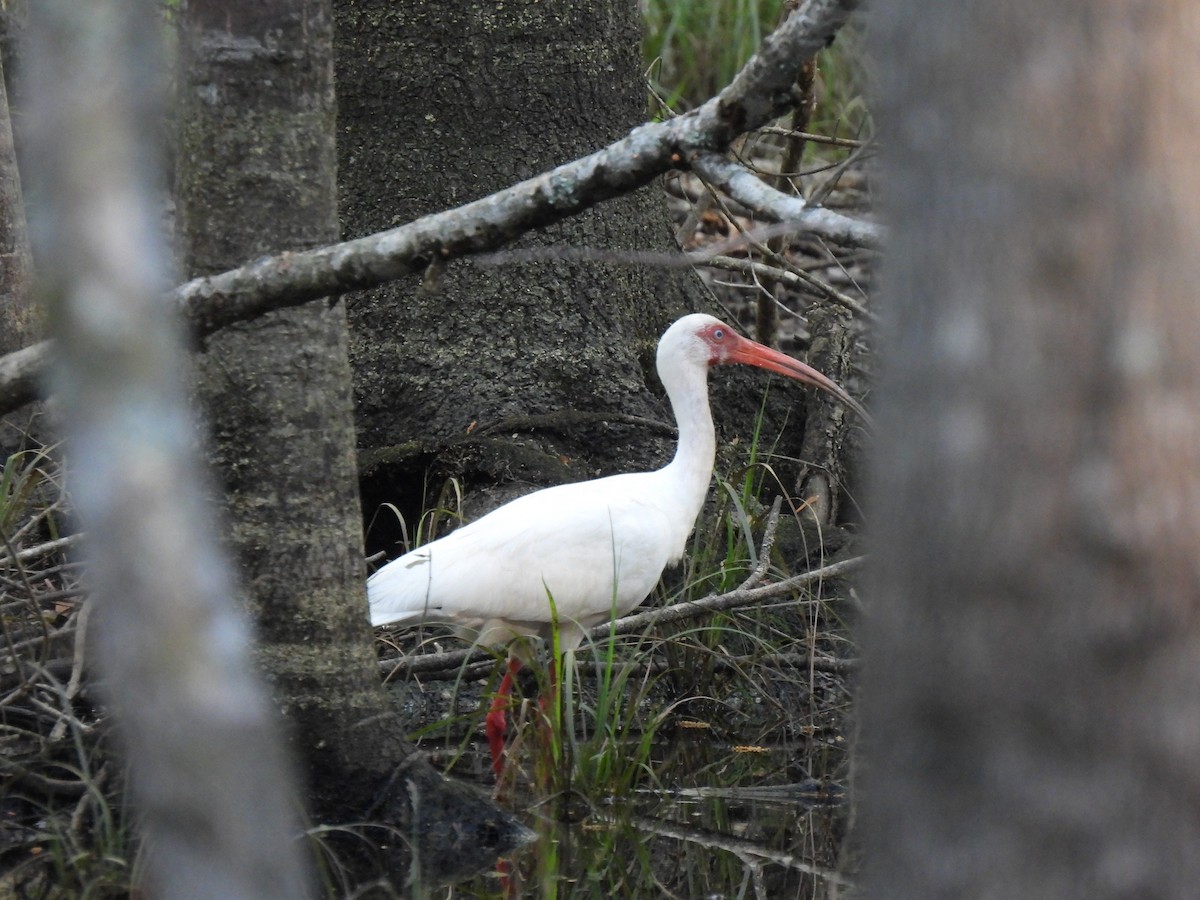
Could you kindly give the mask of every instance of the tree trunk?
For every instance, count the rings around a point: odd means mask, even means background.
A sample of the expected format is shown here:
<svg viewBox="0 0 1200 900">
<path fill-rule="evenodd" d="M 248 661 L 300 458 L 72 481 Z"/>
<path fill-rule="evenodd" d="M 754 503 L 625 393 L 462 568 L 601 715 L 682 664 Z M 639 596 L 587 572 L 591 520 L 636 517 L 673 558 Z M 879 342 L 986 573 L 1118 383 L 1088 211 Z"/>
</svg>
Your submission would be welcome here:
<svg viewBox="0 0 1200 900">
<path fill-rule="evenodd" d="M 434 874 L 503 843 L 508 824 L 491 805 L 444 783 L 403 739 L 402 725 L 390 711 L 381 686 L 366 612 L 344 304 L 317 302 L 222 331 L 210 339 L 201 363 L 200 393 L 209 412 L 216 444 L 215 466 L 226 492 L 231 533 L 261 632 L 263 665 L 294 731 L 297 752 L 306 761 L 311 809 L 321 822 L 379 821 L 421 836 L 424 871 Z M 180 245 L 189 275 L 208 274 L 269 252 L 318 246 L 337 239 L 331 21 L 328 0 L 280 0 L 263 6 L 228 0 L 188 0 L 183 16 L 178 195 Z M 368 834 L 395 872 L 408 864 L 404 841 Z M 437 819 L 442 806 L 465 803 L 476 808 L 455 810 L 465 834 L 457 846 L 446 836 L 455 823 Z M 490 845 L 474 831 L 487 828 L 496 836 Z"/>
<path fill-rule="evenodd" d="M 0 356 L 27 347 L 44 337 L 40 315 L 32 290 L 33 268 L 18 164 L 12 130 L 11 114 L 3 72 L 0 72 Z M 42 412 L 42 403 L 30 408 L 0 417 L 0 461 L 24 446 L 36 419 Z"/>
<path fill-rule="evenodd" d="M 696 305 L 682 291 L 688 279 L 680 270 L 622 265 L 622 251 L 674 251 L 661 195 L 651 188 L 607 203 L 572 220 L 527 237 L 498 263 L 457 261 L 418 284 L 415 278 L 358 296 L 350 304 L 356 397 L 368 512 L 378 500 L 421 502 L 411 492 L 430 464 L 439 476 L 464 475 L 481 484 L 512 480 L 541 485 L 661 463 L 668 451 L 671 430 L 630 423 L 625 415 L 671 421 L 648 381 L 656 339 L 669 321 Z M 339 145 L 344 229 L 348 237 L 378 230 L 477 198 L 602 146 L 645 119 L 637 7 L 631 0 L 429 4 L 407 0 L 344 0 L 338 4 Z M 598 251 L 603 260 L 575 258 L 573 251 Z"/>
<path fill-rule="evenodd" d="M 30 345 L 43 336 L 39 313 L 31 292 L 32 262 L 27 232 L 20 178 L 12 132 L 10 111 L 3 73 L 0 71 L 0 356 Z"/>
<path fill-rule="evenodd" d="M 294 900 L 305 896 L 307 871 L 298 849 L 290 772 L 266 690 L 254 673 L 247 624 L 232 600 L 230 568 L 220 552 L 206 504 L 180 362 L 186 351 L 177 311 L 162 301 L 169 279 L 166 244 L 161 233 L 157 133 L 162 116 L 161 20 L 153 0 L 39 0 L 29 17 L 30 161 L 39 208 L 38 251 L 45 260 L 44 288 L 57 345 L 54 386 L 65 423 L 73 510 L 84 530 L 90 615 L 88 673 L 105 699 L 122 749 L 142 841 L 133 894 L 186 900 Z M 93 855 L 91 891 L 113 893 L 116 885 L 99 886 L 95 856 L 109 856 L 125 839 L 87 837 L 100 852 L 57 852 L 59 868 L 71 869 Z M 5 697 L 6 745 L 17 733 L 7 719 L 21 693 L 49 712 L 40 695 L 49 685 L 30 691 L 28 681 Z M 24 790 L 5 772 L 7 819 Z M 100 779 L 88 785 L 93 803 L 104 805 Z M 5 895 L 24 894 L 19 879 L 4 888 Z M 54 803 L 49 804 L 47 832 L 56 832 Z M 43 750 L 48 760 L 58 739 L 51 736 Z M 6 622 L 7 649 L 16 651 Z M 81 800 L 75 817 L 87 820 Z M 22 664 L 9 656 L 5 669 Z M 65 892 L 48 883 L 42 891 Z"/>
<path fill-rule="evenodd" d="M 876 545 L 863 710 L 868 897 L 1191 897 L 1200 877 L 1200 500 L 1200 253 L 1199 69 L 1194 6 L 1176 2 L 931 2 L 915 16 L 910 4 L 889 0 L 876 6 L 892 241 L 888 275 L 890 327 L 881 379 L 873 519 Z"/>
</svg>

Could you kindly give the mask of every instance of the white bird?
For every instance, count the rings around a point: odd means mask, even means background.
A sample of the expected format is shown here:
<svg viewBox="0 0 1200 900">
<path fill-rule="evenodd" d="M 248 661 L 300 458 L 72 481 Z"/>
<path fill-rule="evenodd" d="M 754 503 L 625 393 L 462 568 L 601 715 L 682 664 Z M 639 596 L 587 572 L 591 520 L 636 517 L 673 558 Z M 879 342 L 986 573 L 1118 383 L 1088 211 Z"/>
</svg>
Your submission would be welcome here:
<svg viewBox="0 0 1200 900">
<path fill-rule="evenodd" d="M 659 342 L 656 365 L 678 424 L 678 445 L 672 461 L 656 471 L 623 474 L 547 488 L 519 497 L 444 537 L 406 553 L 374 573 L 367 582 L 371 624 L 436 622 L 454 625 L 461 637 L 483 645 L 506 645 L 523 636 L 550 637 L 553 620 L 558 622 L 560 649 L 573 652 L 591 627 L 637 608 L 656 586 L 665 567 L 680 560 L 709 488 L 715 457 L 715 432 L 708 399 L 707 372 L 712 366 L 740 363 L 782 374 L 828 391 L 866 419 L 863 408 L 832 380 L 797 360 L 741 336 L 715 317 L 692 313 L 671 324 Z M 512 656 L 485 723 L 496 774 L 501 771 L 508 694 L 521 660 Z"/>
</svg>

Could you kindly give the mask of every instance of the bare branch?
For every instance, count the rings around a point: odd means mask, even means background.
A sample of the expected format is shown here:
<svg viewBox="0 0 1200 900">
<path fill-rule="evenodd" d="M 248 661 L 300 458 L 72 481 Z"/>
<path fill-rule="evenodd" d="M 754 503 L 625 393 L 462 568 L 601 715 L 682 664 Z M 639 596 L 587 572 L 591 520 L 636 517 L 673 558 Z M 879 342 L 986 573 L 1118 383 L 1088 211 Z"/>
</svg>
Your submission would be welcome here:
<svg viewBox="0 0 1200 900">
<path fill-rule="evenodd" d="M 783 499 L 782 495 L 777 495 L 774 500 L 765 526 L 762 540 L 760 544 L 757 563 L 752 571 L 739 587 L 743 590 L 749 589 L 758 584 L 765 576 L 769 568 L 771 550 L 773 546 Z"/>
<path fill-rule="evenodd" d="M 750 259 L 724 256 L 716 256 L 709 258 L 696 260 L 698 264 L 764 278 L 769 278 L 794 289 L 807 289 L 815 291 L 822 296 L 832 300 L 851 312 L 870 322 L 875 322 L 877 317 L 857 300 L 802 271 L 791 271 Z"/>
<path fill-rule="evenodd" d="M 855 657 L 848 658 L 785 652 L 750 654 L 738 656 L 729 656 L 713 652 L 713 657 L 705 663 L 717 671 L 743 672 L 750 666 L 768 667 L 774 669 L 786 668 L 818 671 L 844 675 L 855 672 L 860 668 L 859 660 Z M 665 659 L 655 658 L 642 665 L 633 666 L 634 671 L 656 674 L 669 671 L 672 665 Z"/>
<path fill-rule="evenodd" d="M 874 247 L 880 243 L 882 230 L 874 223 L 854 219 L 823 207 L 811 205 L 802 198 L 786 194 L 770 186 L 742 166 L 715 152 L 703 152 L 690 157 L 691 168 L 702 177 L 746 208 L 757 218 L 773 221 L 787 222 L 795 226 L 797 230 L 807 230 L 840 244 Z"/>
<path fill-rule="evenodd" d="M 16 552 L 15 561 L 20 562 L 53 553 L 62 552 L 78 542 L 80 538 L 80 534 L 72 534 L 56 539 Z M 5 554 L 0 556 L 0 566 L 14 560 L 13 556 Z"/>
<path fill-rule="evenodd" d="M 767 126 L 757 130 L 757 134 L 766 134 L 798 139 L 808 142 L 826 145 L 853 149 L 868 146 L 869 141 L 836 137 L 776 126 Z"/>
<path fill-rule="evenodd" d="M 647 629 L 654 626 L 677 623 L 716 612 L 740 608 L 783 596 L 817 581 L 843 576 L 859 569 L 866 560 L 866 556 L 858 556 L 827 565 L 762 587 L 735 590 L 701 599 L 648 610 L 618 619 L 611 626 L 616 634 L 627 634 Z M 611 632 L 608 624 L 595 627 L 587 635 L 592 640 L 601 640 Z"/>
<path fill-rule="evenodd" d="M 720 849 L 734 854 L 747 863 L 766 862 L 787 867 L 819 878 L 828 883 L 848 887 L 851 883 L 838 872 L 814 865 L 794 854 L 773 849 L 758 841 L 645 816 L 637 816 L 631 820 L 635 826 L 646 833 L 693 843 L 705 848 Z"/>
<path fill-rule="evenodd" d="M 784 596 L 815 582 L 844 576 L 858 570 L 866 560 L 866 556 L 857 556 L 757 588 L 739 588 L 726 593 L 640 612 L 595 627 L 588 632 L 587 641 L 603 641 L 611 634 L 621 635 L 644 631 L 656 625 L 672 624 L 721 611 L 739 608 Z M 418 656 L 384 659 L 379 663 L 381 672 L 388 677 L 405 672 L 411 673 L 441 671 L 479 663 L 494 658 L 485 650 L 475 647 L 462 650 Z"/>
<path fill-rule="evenodd" d="M 688 166 L 699 153 L 726 148 L 738 135 L 768 123 L 789 108 L 796 65 L 825 46 L 847 19 L 859 0 L 809 0 L 775 31 L 725 91 L 692 112 L 669 121 L 645 124 L 633 130 L 627 137 L 595 153 L 458 208 L 430 215 L 392 230 L 316 250 L 269 256 L 228 272 L 188 282 L 173 291 L 170 298 L 182 307 L 195 334 L 202 337 L 237 321 L 249 320 L 269 311 L 378 285 L 423 269 L 434 262 L 497 249 L 527 231 L 560 221 L 596 204 L 639 188 L 668 170 Z M 25 349 L 19 365 L 0 358 L 0 414 L 33 399 L 50 350 L 46 342 Z M 844 215 L 831 218 L 805 208 L 802 227 L 840 243 L 876 245 L 879 235 L 874 226 L 851 227 Z"/>
</svg>

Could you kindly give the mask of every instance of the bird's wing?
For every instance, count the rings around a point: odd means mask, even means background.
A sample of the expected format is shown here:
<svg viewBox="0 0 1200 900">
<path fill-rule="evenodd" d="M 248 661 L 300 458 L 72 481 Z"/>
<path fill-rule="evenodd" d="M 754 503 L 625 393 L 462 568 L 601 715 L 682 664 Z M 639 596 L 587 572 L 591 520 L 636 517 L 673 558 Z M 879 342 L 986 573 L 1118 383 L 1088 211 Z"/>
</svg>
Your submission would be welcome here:
<svg viewBox="0 0 1200 900">
<path fill-rule="evenodd" d="M 522 497 L 439 540 L 399 558 L 376 573 L 368 582 L 373 623 L 426 620 L 454 622 L 470 626 L 494 620 L 534 623 L 551 620 L 549 595 L 553 597 L 559 621 L 574 621 L 586 626 L 605 619 L 612 611 L 625 612 L 640 603 L 653 588 L 672 553 L 668 515 L 655 501 L 653 473 L 636 473 L 551 488 Z"/>
</svg>

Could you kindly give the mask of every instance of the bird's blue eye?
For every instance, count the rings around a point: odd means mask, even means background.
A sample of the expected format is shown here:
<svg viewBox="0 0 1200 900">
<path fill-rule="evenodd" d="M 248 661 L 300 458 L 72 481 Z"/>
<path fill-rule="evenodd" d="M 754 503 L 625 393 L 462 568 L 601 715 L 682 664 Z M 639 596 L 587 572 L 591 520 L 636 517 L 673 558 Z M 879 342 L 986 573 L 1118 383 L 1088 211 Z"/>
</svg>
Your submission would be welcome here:
<svg viewBox="0 0 1200 900">
<path fill-rule="evenodd" d="M 713 331 L 713 338 L 717 340 L 721 340 L 725 337 L 725 333 L 723 329 L 718 328 Z"/>
</svg>

